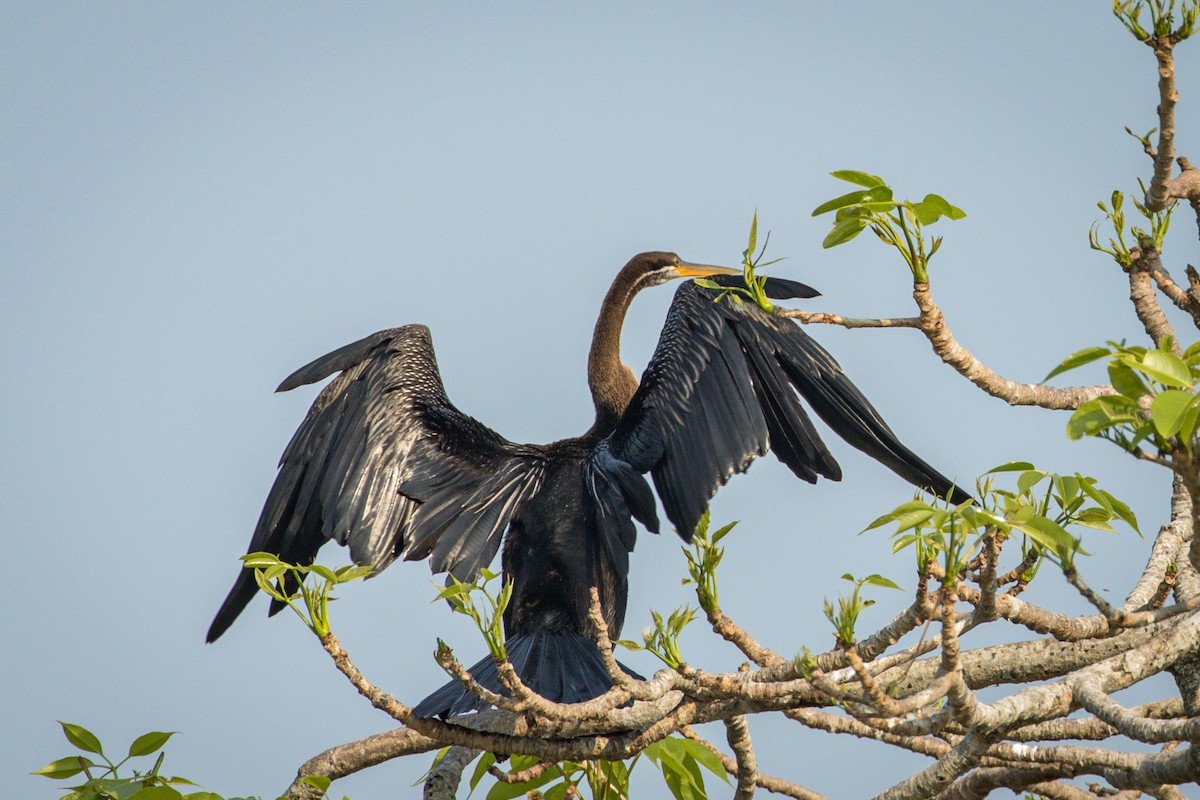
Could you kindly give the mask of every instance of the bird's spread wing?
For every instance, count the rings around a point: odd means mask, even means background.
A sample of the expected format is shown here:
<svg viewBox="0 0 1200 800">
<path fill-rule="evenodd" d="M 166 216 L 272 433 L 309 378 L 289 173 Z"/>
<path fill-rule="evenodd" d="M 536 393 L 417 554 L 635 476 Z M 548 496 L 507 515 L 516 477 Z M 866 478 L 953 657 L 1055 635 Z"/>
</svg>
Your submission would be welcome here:
<svg viewBox="0 0 1200 800">
<path fill-rule="evenodd" d="M 327 539 L 348 546 L 354 562 L 381 570 L 398 557 L 413 559 L 429 557 L 434 572 L 448 572 L 460 579 L 471 580 L 493 559 L 513 512 L 540 483 L 543 462 L 537 449 L 514 444 L 455 408 L 448 400 L 439 374 L 428 329 L 418 324 L 379 332 L 318 359 L 289 376 L 278 388 L 282 392 L 341 372 L 319 395 L 281 457 L 278 476 L 269 494 L 249 546 L 249 552 L 269 551 L 292 563 L 309 563 Z M 208 638 L 211 642 L 227 628 L 257 590 L 252 575 L 244 570 L 213 622 Z"/>
<path fill-rule="evenodd" d="M 832 357 L 794 322 L 766 313 L 754 303 L 728 296 L 716 301 L 719 292 L 686 282 L 677 290 L 657 346 L 634 397 L 608 442 L 611 455 L 643 473 L 650 472 L 668 517 L 683 538 L 689 539 L 710 498 L 734 473 L 745 471 L 752 460 L 770 450 L 800 478 L 814 483 L 819 475 L 838 481 L 842 472 L 800 403 L 797 391 L 836 433 L 913 484 L 964 502 L 969 496 L 953 488 L 951 482 L 904 446 Z"/>
</svg>

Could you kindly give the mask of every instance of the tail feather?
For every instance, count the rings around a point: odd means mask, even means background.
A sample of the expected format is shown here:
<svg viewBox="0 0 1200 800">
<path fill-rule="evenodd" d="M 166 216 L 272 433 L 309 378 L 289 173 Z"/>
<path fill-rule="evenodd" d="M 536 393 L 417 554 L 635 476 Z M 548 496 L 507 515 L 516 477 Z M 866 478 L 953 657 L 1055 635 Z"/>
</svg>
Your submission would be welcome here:
<svg viewBox="0 0 1200 800">
<path fill-rule="evenodd" d="M 510 662 L 525 685 L 550 700 L 562 703 L 577 703 L 592 699 L 606 692 L 612 685 L 597 646 L 581 632 L 541 630 L 511 638 L 506 645 Z M 416 716 L 424 718 L 439 717 L 443 719 L 488 708 L 488 704 L 467 691 L 458 680 L 452 680 L 419 703 L 414 709 Z M 493 659 L 489 655 L 470 668 L 471 675 L 486 689 L 505 696 L 509 694 L 501 682 Z M 627 674 L 640 680 L 641 676 L 624 666 L 620 665 Z"/>
</svg>

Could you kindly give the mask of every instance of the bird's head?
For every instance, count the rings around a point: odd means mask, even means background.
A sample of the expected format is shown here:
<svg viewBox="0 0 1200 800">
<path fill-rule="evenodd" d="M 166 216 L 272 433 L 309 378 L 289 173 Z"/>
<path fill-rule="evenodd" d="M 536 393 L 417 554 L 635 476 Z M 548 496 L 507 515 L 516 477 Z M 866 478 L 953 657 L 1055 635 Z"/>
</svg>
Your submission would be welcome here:
<svg viewBox="0 0 1200 800">
<path fill-rule="evenodd" d="M 655 251 L 635 255 L 622 271 L 633 273 L 634 283 L 637 290 L 662 284 L 674 279 L 699 277 L 708 278 L 725 287 L 734 288 L 745 286 L 743 269 L 692 263 L 682 260 L 676 253 Z M 809 298 L 819 296 L 820 292 L 805 284 L 781 278 L 767 277 L 764 288 L 766 295 L 774 299 Z"/>
<path fill-rule="evenodd" d="M 677 278 L 696 277 L 707 277 L 715 275 L 740 275 L 742 270 L 725 267 L 690 263 L 682 260 L 676 253 L 654 251 L 639 254 L 633 257 L 624 269 L 636 274 L 636 281 L 640 288 L 655 286 Z"/>
</svg>

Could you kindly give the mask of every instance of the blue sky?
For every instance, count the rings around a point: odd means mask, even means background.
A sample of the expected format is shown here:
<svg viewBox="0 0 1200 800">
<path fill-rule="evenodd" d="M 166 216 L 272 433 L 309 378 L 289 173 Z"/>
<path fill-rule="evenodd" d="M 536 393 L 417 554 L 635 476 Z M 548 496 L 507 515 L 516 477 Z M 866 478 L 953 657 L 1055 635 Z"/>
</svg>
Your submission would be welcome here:
<svg viewBox="0 0 1200 800">
<path fill-rule="evenodd" d="M 216 646 L 203 645 L 203 632 L 234 576 L 281 451 L 315 393 L 271 394 L 280 379 L 315 356 L 379 329 L 416 321 L 430 325 L 451 399 L 512 440 L 545 441 L 581 433 L 591 422 L 583 366 L 596 310 L 613 273 L 635 252 L 668 248 L 693 261 L 736 264 L 755 208 L 783 275 L 814 285 L 825 294 L 804 307 L 854 316 L 911 315 L 905 267 L 867 237 L 830 252 L 819 248 L 828 223 L 809 211 L 844 189 L 827 173 L 849 167 L 881 174 L 903 195 L 943 194 L 970 215 L 937 231 L 947 237 L 933 264 L 934 291 L 961 343 L 1011 379 L 1038 380 L 1068 352 L 1107 340 L 1139 337 L 1122 274 L 1086 244 L 1097 201 L 1149 174 L 1149 162 L 1122 129 L 1154 126 L 1155 64 L 1099 3 L 884 3 L 835 4 L 510 4 L 3 4 L 0 19 L 0 364 L 7 379 L 0 401 L 0 521 L 9 555 L 2 596 L 8 628 L 0 767 L 14 796 L 51 796 L 50 783 L 23 774 L 68 752 L 54 719 L 82 723 L 120 747 L 146 729 L 179 730 L 165 766 L 220 793 L 274 796 L 304 760 L 327 747 L 391 727 L 355 695 L 296 621 L 265 618 L 261 600 Z M 770 458 L 722 490 L 713 507 L 717 521 L 739 520 L 720 577 L 729 614 L 785 654 L 832 644 L 820 601 L 840 592 L 840 574 L 882 572 L 911 588 L 911 564 L 863 526 L 910 495 L 907 484 L 830 436 L 846 476 L 842 484 L 802 485 Z M 1150 532 L 1165 519 L 1168 486 L 1162 475 L 1096 442 L 1068 443 L 1063 414 L 1005 407 L 940 364 L 916 332 L 813 329 L 908 444 L 947 474 L 965 480 L 1012 458 L 1092 475 L 1132 504 Z M 423 564 L 401 564 L 342 593 L 334 626 L 364 672 L 411 703 L 445 680 L 429 655 L 439 634 L 470 662 L 484 645 L 439 603 Z M 837 796 L 861 796 L 887 786 L 885 773 L 925 762 L 755 719 L 760 767 Z M 688 599 L 677 541 L 642 533 L 633 561 L 627 634 Z M 1084 569 L 1096 584 L 1123 598 L 1144 541 L 1094 534 Z M 338 783 L 336 797 L 401 796 L 430 760 L 420 756 Z M 640 296 L 625 331 L 624 356 L 638 370 L 652 348 L 671 291 Z M 686 656 L 708 670 L 736 669 L 739 654 L 696 631 L 684 638 Z M 1200 123 L 1187 81 L 1195 55 L 1183 46 L 1179 146 L 1185 154 Z M 1194 228 L 1181 217 L 1168 243 L 1167 268 L 1195 259 Z M 1033 596 L 1066 611 L 1083 607 L 1050 575 Z M 881 773 L 828 771 L 830 760 L 868 757 Z M 869 611 L 864 623 L 883 624 L 900 595 Z M 628 663 L 651 673 L 653 660 L 634 654 Z"/>
</svg>

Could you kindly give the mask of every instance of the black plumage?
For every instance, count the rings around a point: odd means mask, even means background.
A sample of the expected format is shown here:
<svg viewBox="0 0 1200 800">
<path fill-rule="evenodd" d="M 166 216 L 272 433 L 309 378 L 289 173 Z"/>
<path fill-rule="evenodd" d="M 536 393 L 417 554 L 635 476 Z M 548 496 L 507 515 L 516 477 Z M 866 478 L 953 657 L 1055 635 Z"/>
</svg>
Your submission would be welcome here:
<svg viewBox="0 0 1200 800">
<path fill-rule="evenodd" d="M 353 561 L 381 570 L 397 558 L 429 560 L 433 571 L 472 581 L 503 546 L 502 569 L 515 586 L 503 620 L 510 658 L 523 681 L 552 700 L 578 703 L 610 687 L 588 620 L 590 587 L 598 588 L 606 622 L 614 638 L 622 631 L 627 595 L 628 556 L 636 540 L 635 521 L 658 533 L 655 498 L 644 476 L 649 473 L 668 519 L 687 541 L 717 488 L 769 449 L 802 480 L 841 479 L 840 469 L 799 401 L 801 396 L 836 433 L 913 484 L 961 502 L 969 497 L 904 446 L 827 352 L 791 321 L 768 313 L 745 299 L 687 281 L 678 288 L 656 349 L 639 383 L 619 359 L 619 334 L 627 308 L 637 291 L 675 278 L 704 275 L 726 287 L 744 286 L 740 271 L 688 264 L 669 252 L 636 255 L 618 274 L 601 307 L 587 369 L 597 417 L 584 436 L 544 445 L 514 444 L 454 407 L 444 391 L 427 327 L 411 325 L 380 332 L 325 355 L 290 375 L 278 389 L 284 391 L 340 373 L 323 389 L 286 449 L 248 551 L 270 551 L 293 563 L 309 563 L 328 539 L 349 547 Z M 483 707 L 454 680 L 416 707 L 421 716 L 448 716 Z M 251 572 L 243 570 L 216 616 L 206 638 L 212 642 L 228 628 L 257 590 Z M 797 282 L 768 278 L 764 290 L 775 299 L 814 297 L 818 292 Z M 470 670 L 485 687 L 503 692 L 489 657 Z"/>
</svg>

